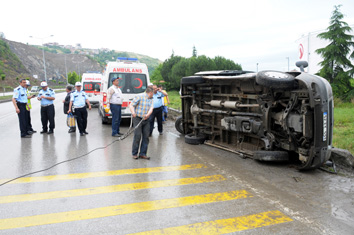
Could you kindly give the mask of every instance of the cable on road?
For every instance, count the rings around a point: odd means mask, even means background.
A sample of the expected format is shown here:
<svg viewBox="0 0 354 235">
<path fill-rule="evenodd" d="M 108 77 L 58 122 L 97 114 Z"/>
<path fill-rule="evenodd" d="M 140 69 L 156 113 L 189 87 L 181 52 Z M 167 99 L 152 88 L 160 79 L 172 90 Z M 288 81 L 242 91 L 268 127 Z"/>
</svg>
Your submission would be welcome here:
<svg viewBox="0 0 354 235">
<path fill-rule="evenodd" d="M 121 137 L 119 137 L 115 140 L 105 146 L 96 148 L 82 155 L 66 160 L 59 162 L 47 168 L 40 170 L 28 173 L 11 179 L 0 184 L 0 186 L 2 186 L 18 179 L 26 177 L 31 175 L 49 170 L 61 164 L 68 162 L 73 161 L 88 155 L 93 152 L 99 150 L 104 149 L 110 146 L 115 142 L 124 140 L 126 138 L 138 128 L 144 119 L 142 119 L 132 130 L 132 117 L 131 119 L 131 123 L 129 128 L 126 134 L 125 134 Z"/>
</svg>

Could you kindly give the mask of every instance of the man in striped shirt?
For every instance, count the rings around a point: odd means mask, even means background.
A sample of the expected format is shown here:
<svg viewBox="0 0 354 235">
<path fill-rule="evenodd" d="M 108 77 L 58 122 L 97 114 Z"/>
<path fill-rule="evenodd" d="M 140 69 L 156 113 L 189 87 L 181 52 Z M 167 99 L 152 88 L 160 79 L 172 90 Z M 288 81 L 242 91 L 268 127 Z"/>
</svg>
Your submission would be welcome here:
<svg viewBox="0 0 354 235">
<path fill-rule="evenodd" d="M 132 149 L 132 154 L 134 159 L 138 159 L 139 157 L 145 159 L 151 159 L 147 155 L 146 156 L 149 142 L 149 138 L 150 128 L 149 118 L 153 110 L 153 102 L 152 98 L 154 93 L 152 88 L 148 87 L 145 93 L 135 97 L 129 106 L 131 112 L 133 117 L 133 126 L 136 127 L 141 120 L 142 122 L 139 127 L 135 129 L 133 142 Z M 140 148 L 140 153 L 138 152 Z"/>
</svg>

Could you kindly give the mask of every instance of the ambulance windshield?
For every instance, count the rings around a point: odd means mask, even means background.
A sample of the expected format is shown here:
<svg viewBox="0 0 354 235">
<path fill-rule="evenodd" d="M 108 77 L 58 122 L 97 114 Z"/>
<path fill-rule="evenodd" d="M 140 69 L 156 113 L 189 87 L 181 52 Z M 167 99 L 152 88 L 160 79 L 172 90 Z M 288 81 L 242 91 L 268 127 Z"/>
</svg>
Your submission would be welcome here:
<svg viewBox="0 0 354 235">
<path fill-rule="evenodd" d="M 117 77 L 120 78 L 119 83 L 119 88 L 121 89 L 122 93 L 140 93 L 145 92 L 145 91 L 147 87 L 147 79 L 145 74 L 127 73 L 110 73 L 109 78 L 109 88 L 112 84 L 112 79 Z"/>
</svg>

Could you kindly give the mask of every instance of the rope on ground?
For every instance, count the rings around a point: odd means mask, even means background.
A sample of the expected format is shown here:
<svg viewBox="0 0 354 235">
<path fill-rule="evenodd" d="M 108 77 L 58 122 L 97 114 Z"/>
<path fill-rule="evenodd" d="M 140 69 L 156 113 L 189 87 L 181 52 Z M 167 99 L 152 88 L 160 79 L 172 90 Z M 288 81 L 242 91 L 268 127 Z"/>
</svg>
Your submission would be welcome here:
<svg viewBox="0 0 354 235">
<path fill-rule="evenodd" d="M 121 137 L 119 137 L 115 140 L 103 147 L 99 147 L 92 150 L 82 155 L 66 160 L 59 162 L 47 168 L 40 170 L 28 173 L 11 179 L 0 184 L 0 187 L 11 182 L 16 180 L 22 178 L 38 173 L 46 171 L 51 169 L 61 164 L 75 160 L 76 160 L 83 157 L 88 155 L 93 152 L 102 149 L 104 149 L 110 146 L 114 143 L 118 141 L 124 140 L 126 138 L 138 128 L 144 119 L 142 119 L 133 129 L 132 126 L 132 120 L 130 126 L 126 134 L 125 134 Z"/>
</svg>

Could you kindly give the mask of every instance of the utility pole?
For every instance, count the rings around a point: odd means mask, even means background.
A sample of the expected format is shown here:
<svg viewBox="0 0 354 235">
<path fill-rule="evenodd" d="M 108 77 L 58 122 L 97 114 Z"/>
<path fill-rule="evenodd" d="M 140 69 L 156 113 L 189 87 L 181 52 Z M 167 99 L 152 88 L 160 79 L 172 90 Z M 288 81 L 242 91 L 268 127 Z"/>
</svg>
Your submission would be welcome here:
<svg viewBox="0 0 354 235">
<path fill-rule="evenodd" d="M 65 68 L 66 74 L 67 86 L 68 84 L 68 78 L 67 69 L 66 58 L 66 54 L 64 54 L 65 60 Z"/>
<path fill-rule="evenodd" d="M 47 80 L 46 68 L 45 59 L 44 48 L 43 39 L 55 36 L 53 35 L 49 35 L 51 36 L 43 37 L 38 37 L 28 36 L 31 38 L 40 39 L 42 44 L 42 48 L 43 60 L 44 73 L 45 77 L 45 82 L 49 82 Z"/>
</svg>

